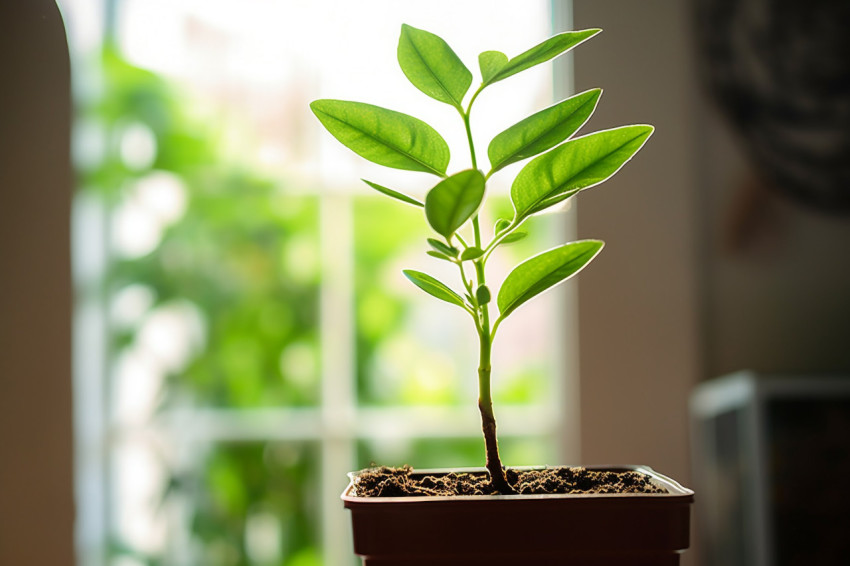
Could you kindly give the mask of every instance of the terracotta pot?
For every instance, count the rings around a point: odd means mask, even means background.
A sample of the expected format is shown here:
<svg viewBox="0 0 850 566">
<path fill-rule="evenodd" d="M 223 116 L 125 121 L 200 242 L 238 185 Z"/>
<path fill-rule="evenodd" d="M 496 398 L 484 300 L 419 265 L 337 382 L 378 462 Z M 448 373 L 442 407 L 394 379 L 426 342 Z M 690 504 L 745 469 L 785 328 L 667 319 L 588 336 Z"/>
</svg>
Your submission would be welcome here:
<svg viewBox="0 0 850 566">
<path fill-rule="evenodd" d="M 353 495 L 356 472 L 349 475 L 352 481 L 341 496 L 352 516 L 355 553 L 362 558 L 364 566 L 555 566 L 671 566 L 679 564 L 679 555 L 689 547 L 690 508 L 694 492 L 645 466 L 589 467 L 593 470 L 632 470 L 647 474 L 668 493 L 655 494 L 544 495 L 367 498 Z M 418 475 L 446 474 L 453 470 L 421 470 Z M 484 471 L 479 468 L 453 471 Z"/>
</svg>

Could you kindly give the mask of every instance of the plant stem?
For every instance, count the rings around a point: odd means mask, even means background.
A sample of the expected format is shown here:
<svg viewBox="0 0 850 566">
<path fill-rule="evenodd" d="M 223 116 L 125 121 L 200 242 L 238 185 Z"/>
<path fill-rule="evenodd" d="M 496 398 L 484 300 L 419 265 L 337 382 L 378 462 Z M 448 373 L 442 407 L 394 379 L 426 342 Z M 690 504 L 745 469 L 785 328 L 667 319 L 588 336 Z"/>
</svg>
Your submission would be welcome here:
<svg viewBox="0 0 850 566">
<path fill-rule="evenodd" d="M 507 481 L 499 454 L 496 430 L 496 425 L 491 396 L 491 356 L 493 336 L 490 325 L 489 312 L 489 303 L 476 305 L 477 314 L 476 323 L 479 339 L 479 365 L 478 369 L 479 387 L 479 399 L 478 403 L 485 443 L 486 465 L 493 486 L 500 494 L 512 494 L 516 493 Z M 472 104 L 483 88 L 483 84 L 472 98 L 466 111 L 461 113 L 466 131 L 473 169 L 477 169 L 477 163 L 470 123 L 470 115 Z M 472 261 L 475 267 L 477 283 L 479 287 L 486 284 L 485 271 L 485 258 Z M 482 244 L 479 219 L 477 213 L 472 219 L 475 246 L 481 248 Z"/>
<path fill-rule="evenodd" d="M 470 123 L 470 117 L 469 113 L 462 114 L 465 127 L 471 158 L 471 164 L 473 169 L 477 169 L 477 162 L 471 130 Z"/>
<path fill-rule="evenodd" d="M 478 404 L 482 422 L 482 426 L 485 442 L 486 464 L 493 486 L 502 494 L 512 494 L 516 492 L 507 482 L 499 454 L 496 430 L 496 422 L 493 409 L 490 386 L 492 338 L 489 319 L 489 305 L 479 305 L 481 320 L 478 326 L 480 351 L 478 372 L 479 384 L 479 397 Z M 475 263 L 479 285 L 484 285 L 484 277 L 483 262 L 476 261 Z"/>
</svg>

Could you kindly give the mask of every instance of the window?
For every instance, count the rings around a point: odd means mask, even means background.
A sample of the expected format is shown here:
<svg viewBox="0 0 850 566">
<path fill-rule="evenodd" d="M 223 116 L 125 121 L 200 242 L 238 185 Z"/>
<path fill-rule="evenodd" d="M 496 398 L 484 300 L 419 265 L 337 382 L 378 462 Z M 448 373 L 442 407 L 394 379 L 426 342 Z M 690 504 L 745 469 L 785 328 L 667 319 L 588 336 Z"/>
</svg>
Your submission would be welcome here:
<svg viewBox="0 0 850 566">
<path fill-rule="evenodd" d="M 415 115 L 434 124 L 456 149 L 466 145 L 455 111 L 429 100 L 407 83 L 395 62 L 395 42 L 402 21 L 443 35 L 471 68 L 486 47 L 517 54 L 550 33 L 549 2 L 430 2 L 426 3 L 254 0 L 239 3 L 192 0 L 123 0 L 98 4 L 69 0 L 63 4 L 75 52 L 75 87 L 79 108 L 74 153 L 81 182 L 75 212 L 75 266 L 77 286 L 76 365 L 80 563 L 89 565 L 194 564 L 280 564 L 291 566 L 352 563 L 346 515 L 338 499 L 348 471 L 375 463 L 418 467 L 479 466 L 484 461 L 477 407 L 473 332 L 461 315 L 423 295 L 400 276 L 401 268 L 412 267 L 438 274 L 441 268 L 421 252 L 427 232 L 419 211 L 384 200 L 356 180 L 364 177 L 424 193 L 434 180 L 385 169 L 360 162 L 321 130 L 307 108 L 313 98 L 328 97 L 366 100 Z M 555 294 L 541 298 L 503 327 L 495 354 L 494 396 L 506 464 L 554 463 L 565 421 L 560 406 L 559 356 L 562 329 L 549 313 L 560 306 Z M 550 102 L 551 69 L 544 67 L 502 85 L 483 98 L 473 119 L 481 149 L 494 134 Z M 554 216 L 534 219 L 534 237 L 506 249 L 503 271 L 556 239 L 561 228 Z M 507 186 L 494 184 L 496 198 L 485 225 L 508 213 Z M 454 155 L 451 169 L 464 167 L 465 156 Z"/>
</svg>

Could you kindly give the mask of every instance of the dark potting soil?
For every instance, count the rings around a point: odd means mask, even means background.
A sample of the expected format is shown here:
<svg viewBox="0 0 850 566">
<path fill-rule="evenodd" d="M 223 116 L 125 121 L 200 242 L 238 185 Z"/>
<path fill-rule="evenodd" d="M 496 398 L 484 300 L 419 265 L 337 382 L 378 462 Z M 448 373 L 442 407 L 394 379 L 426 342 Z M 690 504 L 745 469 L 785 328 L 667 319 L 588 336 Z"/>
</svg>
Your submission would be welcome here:
<svg viewBox="0 0 850 566">
<path fill-rule="evenodd" d="M 506 469 L 506 478 L 518 494 L 614 494 L 637 493 L 667 493 L 664 489 L 651 483 L 649 476 L 636 471 L 599 471 L 576 467 L 562 467 L 545 469 L 525 470 Z M 378 467 L 359 472 L 356 481 L 356 495 L 363 497 L 444 496 L 473 495 L 496 495 L 497 491 L 491 486 L 488 474 L 481 472 L 462 472 L 437 475 L 423 475 L 408 467 L 398 468 Z"/>
</svg>

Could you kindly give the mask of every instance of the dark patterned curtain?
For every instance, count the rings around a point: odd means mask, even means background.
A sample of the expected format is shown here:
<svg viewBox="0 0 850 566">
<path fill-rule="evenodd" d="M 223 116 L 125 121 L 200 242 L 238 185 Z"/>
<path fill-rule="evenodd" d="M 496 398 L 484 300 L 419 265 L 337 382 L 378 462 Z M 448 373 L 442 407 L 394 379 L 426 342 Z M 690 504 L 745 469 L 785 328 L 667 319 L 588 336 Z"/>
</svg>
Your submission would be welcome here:
<svg viewBox="0 0 850 566">
<path fill-rule="evenodd" d="M 696 0 L 697 36 L 702 72 L 711 94 L 743 140 L 766 185 L 816 209 L 837 213 L 850 213 L 850 0 Z"/>
</svg>

